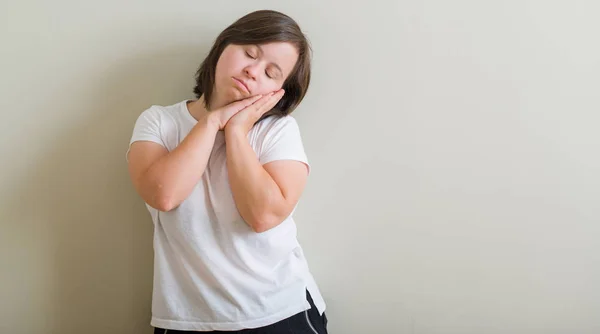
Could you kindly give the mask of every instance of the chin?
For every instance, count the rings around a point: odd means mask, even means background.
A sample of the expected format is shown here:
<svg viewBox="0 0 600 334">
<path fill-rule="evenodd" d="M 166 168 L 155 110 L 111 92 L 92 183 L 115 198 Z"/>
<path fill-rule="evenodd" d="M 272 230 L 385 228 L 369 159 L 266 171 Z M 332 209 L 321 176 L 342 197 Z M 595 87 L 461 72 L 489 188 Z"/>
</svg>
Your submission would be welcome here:
<svg viewBox="0 0 600 334">
<path fill-rule="evenodd" d="M 235 102 L 242 100 L 246 98 L 247 97 L 243 95 L 238 93 L 239 94 L 234 94 L 226 99 L 227 104 Z"/>
<path fill-rule="evenodd" d="M 239 93 L 239 92 L 234 91 L 230 91 L 225 94 L 223 94 L 216 99 L 218 100 L 225 105 L 235 102 L 244 98 Z"/>
<path fill-rule="evenodd" d="M 240 91 L 238 87 L 226 87 L 223 89 L 219 89 L 219 92 L 223 93 L 218 95 L 222 95 L 217 98 L 217 100 L 221 101 L 225 105 L 245 99 L 251 96 L 244 92 Z"/>
<path fill-rule="evenodd" d="M 236 88 L 235 88 L 228 98 L 232 102 L 242 100 L 251 97 L 251 94 L 248 94 L 244 92 L 242 92 Z"/>
</svg>

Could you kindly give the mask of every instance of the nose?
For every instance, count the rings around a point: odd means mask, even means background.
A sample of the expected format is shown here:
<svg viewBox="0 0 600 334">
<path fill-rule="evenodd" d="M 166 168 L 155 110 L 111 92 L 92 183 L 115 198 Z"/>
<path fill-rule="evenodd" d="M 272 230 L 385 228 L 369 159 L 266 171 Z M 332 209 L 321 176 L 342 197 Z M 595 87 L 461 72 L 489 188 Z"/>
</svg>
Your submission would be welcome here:
<svg viewBox="0 0 600 334">
<path fill-rule="evenodd" d="M 259 69 L 257 65 L 256 64 L 252 64 L 245 67 L 244 72 L 248 77 L 254 80 L 257 78 Z"/>
</svg>

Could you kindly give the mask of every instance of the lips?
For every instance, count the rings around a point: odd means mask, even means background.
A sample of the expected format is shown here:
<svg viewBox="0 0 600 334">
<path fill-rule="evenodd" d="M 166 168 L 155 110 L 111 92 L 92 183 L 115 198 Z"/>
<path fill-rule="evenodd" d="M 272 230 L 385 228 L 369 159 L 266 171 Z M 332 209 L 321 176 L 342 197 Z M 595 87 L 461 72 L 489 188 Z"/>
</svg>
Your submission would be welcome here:
<svg viewBox="0 0 600 334">
<path fill-rule="evenodd" d="M 250 92 L 249 88 L 245 82 L 237 78 L 233 77 L 233 80 L 240 86 L 244 89 L 245 89 L 247 93 L 251 93 Z"/>
</svg>

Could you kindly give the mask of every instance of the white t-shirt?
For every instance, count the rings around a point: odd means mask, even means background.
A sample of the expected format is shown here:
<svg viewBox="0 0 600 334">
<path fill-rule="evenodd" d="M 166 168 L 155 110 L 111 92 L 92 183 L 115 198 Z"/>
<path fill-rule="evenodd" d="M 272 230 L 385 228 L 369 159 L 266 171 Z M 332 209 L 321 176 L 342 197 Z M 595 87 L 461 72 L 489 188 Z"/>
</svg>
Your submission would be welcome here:
<svg viewBox="0 0 600 334">
<path fill-rule="evenodd" d="M 320 314 L 325 311 L 325 304 L 307 264 L 303 251 L 296 238 L 296 225 L 291 215 L 279 225 L 263 233 L 255 233 L 239 214 L 230 189 L 227 170 L 224 132 L 219 130 L 205 171 L 190 195 L 177 208 L 167 212 L 161 212 L 147 205 L 154 224 L 154 272 L 151 326 L 169 329 L 206 331 L 213 330 L 229 331 L 267 326 L 310 308 L 305 296 L 308 289 Z M 255 125 L 247 136 L 262 165 L 277 160 L 298 160 L 308 165 L 297 123 L 292 116 L 268 118 Z M 183 140 L 197 122 L 188 111 L 186 100 L 170 106 L 153 106 L 143 112 L 136 121 L 130 144 L 136 141 L 153 141 L 171 151 Z"/>
</svg>

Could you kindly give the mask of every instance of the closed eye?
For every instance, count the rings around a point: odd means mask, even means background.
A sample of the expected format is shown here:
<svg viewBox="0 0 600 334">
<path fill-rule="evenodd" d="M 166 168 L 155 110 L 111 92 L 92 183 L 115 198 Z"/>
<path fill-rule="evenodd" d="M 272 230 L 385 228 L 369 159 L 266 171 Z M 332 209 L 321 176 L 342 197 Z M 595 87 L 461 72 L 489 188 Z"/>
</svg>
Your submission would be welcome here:
<svg viewBox="0 0 600 334">
<path fill-rule="evenodd" d="M 245 52 L 248 57 L 252 59 L 256 59 L 257 58 L 251 55 L 251 54 L 246 51 L 247 52 Z"/>
</svg>

